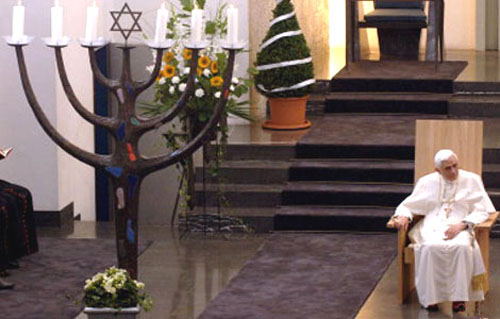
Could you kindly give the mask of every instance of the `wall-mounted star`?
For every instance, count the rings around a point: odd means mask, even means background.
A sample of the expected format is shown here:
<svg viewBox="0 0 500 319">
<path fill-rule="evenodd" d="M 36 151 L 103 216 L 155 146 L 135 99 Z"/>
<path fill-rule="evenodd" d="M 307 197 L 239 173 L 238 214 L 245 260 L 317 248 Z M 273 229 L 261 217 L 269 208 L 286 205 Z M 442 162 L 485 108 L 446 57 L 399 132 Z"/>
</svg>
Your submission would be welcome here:
<svg viewBox="0 0 500 319">
<path fill-rule="evenodd" d="M 132 32 L 140 32 L 143 30 L 139 24 L 139 20 L 143 12 L 132 11 L 126 2 L 120 11 L 111 11 L 110 14 L 112 15 L 114 22 L 110 30 L 111 31 L 119 31 L 125 39 L 126 43 Z M 130 14 L 133 21 L 132 25 L 129 29 L 125 29 L 120 25 L 119 21 L 122 15 Z"/>
</svg>

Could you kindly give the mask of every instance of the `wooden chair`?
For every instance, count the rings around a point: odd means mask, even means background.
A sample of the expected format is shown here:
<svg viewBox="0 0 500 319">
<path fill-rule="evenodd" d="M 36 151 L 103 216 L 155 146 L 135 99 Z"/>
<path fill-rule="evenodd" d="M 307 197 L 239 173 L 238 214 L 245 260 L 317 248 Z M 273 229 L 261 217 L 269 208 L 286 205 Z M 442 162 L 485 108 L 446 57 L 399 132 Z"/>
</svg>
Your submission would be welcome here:
<svg viewBox="0 0 500 319">
<path fill-rule="evenodd" d="M 398 255 L 397 255 L 399 287 L 398 292 L 400 304 L 404 304 L 411 292 L 415 289 L 414 276 L 414 253 L 413 248 L 408 246 L 409 244 L 408 231 L 400 230 L 398 232 Z M 479 244 L 484 263 L 487 270 L 487 278 L 489 278 L 489 236 L 491 228 L 495 223 L 499 216 L 499 212 L 493 212 L 485 222 L 475 226 L 475 236 Z M 387 228 L 395 228 L 394 221 L 390 220 L 387 224 Z M 421 219 L 421 216 L 416 216 L 409 229 L 417 222 Z M 488 279 L 484 288 L 485 294 L 489 289 Z"/>
<path fill-rule="evenodd" d="M 481 175 L 482 167 L 482 144 L 483 130 L 481 121 L 443 120 L 417 120 L 416 127 L 415 168 L 415 181 L 422 176 L 433 171 L 434 166 L 433 161 L 434 154 L 440 149 L 446 148 L 454 150 L 459 158 L 461 168 L 463 168 Z M 400 303 L 404 303 L 415 287 L 414 278 L 414 255 L 413 248 L 409 246 L 408 231 L 398 230 L 397 264 L 398 262 L 399 299 Z M 483 260 L 487 271 L 487 275 L 489 279 L 489 233 L 498 218 L 500 212 L 493 212 L 485 222 L 475 226 L 475 236 L 479 244 Z M 387 228 L 395 228 L 394 220 L 390 220 L 387 224 Z M 423 217 L 415 216 L 410 228 Z M 484 288 L 485 294 L 489 289 L 488 280 Z"/>
</svg>

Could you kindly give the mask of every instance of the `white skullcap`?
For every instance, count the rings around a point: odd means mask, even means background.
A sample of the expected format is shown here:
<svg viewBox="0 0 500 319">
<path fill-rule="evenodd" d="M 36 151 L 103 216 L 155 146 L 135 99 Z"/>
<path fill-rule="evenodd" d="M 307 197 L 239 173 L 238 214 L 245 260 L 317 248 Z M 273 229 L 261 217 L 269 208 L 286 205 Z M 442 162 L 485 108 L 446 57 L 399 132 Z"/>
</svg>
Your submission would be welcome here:
<svg viewBox="0 0 500 319">
<path fill-rule="evenodd" d="M 442 164 L 442 162 L 447 160 L 451 158 L 450 157 L 454 156 L 457 158 L 458 158 L 456 154 L 451 150 L 447 149 L 441 149 L 443 150 L 439 150 L 435 155 L 434 159 L 434 163 L 436 168 L 441 168 Z"/>
</svg>

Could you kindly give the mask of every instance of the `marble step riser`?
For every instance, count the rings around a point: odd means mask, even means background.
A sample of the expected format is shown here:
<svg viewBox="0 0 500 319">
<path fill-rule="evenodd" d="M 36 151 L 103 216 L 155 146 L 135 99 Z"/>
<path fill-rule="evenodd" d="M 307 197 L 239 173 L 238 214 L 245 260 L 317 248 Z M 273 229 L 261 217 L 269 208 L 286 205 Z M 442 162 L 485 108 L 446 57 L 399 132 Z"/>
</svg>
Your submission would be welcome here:
<svg viewBox="0 0 500 319">
<path fill-rule="evenodd" d="M 402 193 L 383 193 L 373 192 L 367 193 L 355 192 L 320 192 L 312 190 L 310 191 L 289 191 L 285 190 L 282 194 L 282 205 L 327 205 L 332 206 L 336 205 L 341 206 L 376 206 L 395 207 L 405 199 L 410 194 Z"/>
<path fill-rule="evenodd" d="M 486 92 L 493 93 L 491 92 L 500 93 L 500 87 L 497 82 L 454 82 L 454 92 L 477 93 L 484 92 Z"/>
<path fill-rule="evenodd" d="M 344 159 L 354 159 L 358 158 L 367 159 L 381 159 L 386 158 L 390 159 L 413 160 L 414 158 L 414 146 L 399 146 L 357 145 L 323 145 L 297 144 L 297 158 L 321 158 Z"/>
<path fill-rule="evenodd" d="M 224 160 L 287 160 L 291 159 L 295 157 L 295 145 L 259 145 L 237 144 L 227 144 L 224 156 Z"/>
<path fill-rule="evenodd" d="M 330 168 L 316 168 L 300 167 L 302 168 L 292 167 L 290 170 L 290 181 L 341 181 L 364 182 L 379 182 L 402 183 L 413 183 L 414 175 L 413 170 L 380 169 L 364 169 L 362 161 L 359 163 L 360 168 L 352 169 Z"/>
<path fill-rule="evenodd" d="M 450 102 L 448 110 L 449 115 L 452 116 L 475 117 L 500 117 L 500 103 L 496 104 L 497 103 L 456 103 Z"/>
<path fill-rule="evenodd" d="M 414 177 L 414 170 L 378 169 L 362 169 L 363 163 L 360 161 L 360 168 L 354 169 L 313 168 L 301 167 L 291 167 L 289 175 L 290 177 L 290 181 L 342 181 L 365 182 L 409 183 L 413 183 Z M 500 188 L 500 172 L 483 172 L 482 178 L 486 188 Z"/>
<path fill-rule="evenodd" d="M 280 205 L 281 201 L 281 194 L 278 192 L 258 192 L 242 191 L 238 192 L 233 190 L 224 192 L 224 196 L 230 207 L 274 207 Z M 204 194 L 201 189 L 197 189 L 195 197 L 196 197 L 195 206 L 203 206 L 204 200 L 203 198 L 205 194 L 206 206 L 217 206 L 217 194 L 213 191 L 208 191 Z"/>
<path fill-rule="evenodd" d="M 293 191 L 283 190 L 282 195 L 281 204 L 291 206 L 295 205 L 312 206 L 316 205 L 331 206 L 370 206 L 397 207 L 410 193 L 369 192 L 321 192 L 312 190 L 308 191 Z M 500 207 L 500 195 L 489 195 L 496 209 Z"/>
<path fill-rule="evenodd" d="M 447 101 L 421 101 L 413 100 L 415 101 L 400 100 L 386 101 L 366 100 L 362 99 L 356 100 L 354 94 L 353 99 L 337 99 L 331 100 L 327 99 L 325 103 L 325 112 L 328 113 L 411 113 L 434 114 L 448 114 L 448 105 Z"/>
<path fill-rule="evenodd" d="M 334 79 L 331 81 L 330 88 L 330 92 L 421 92 L 444 93 L 453 93 L 453 82 L 448 80 L 384 80 L 380 79 L 376 80 L 372 79 Z"/>
<path fill-rule="evenodd" d="M 499 188 L 500 190 L 500 172 L 485 172 L 483 171 L 482 177 L 484 185 L 486 189 L 491 188 Z"/>
<path fill-rule="evenodd" d="M 263 169 L 261 168 L 220 168 L 219 171 L 220 181 L 224 183 L 235 184 L 277 184 L 286 182 L 288 179 L 288 169 L 286 168 L 279 169 L 279 168 L 274 169 L 270 168 Z M 217 183 L 217 178 L 210 175 L 208 170 L 206 168 L 205 175 L 205 179 L 206 183 Z M 196 172 L 196 178 L 198 183 L 202 183 L 203 177 L 203 171 L 201 167 L 197 167 Z"/>
</svg>

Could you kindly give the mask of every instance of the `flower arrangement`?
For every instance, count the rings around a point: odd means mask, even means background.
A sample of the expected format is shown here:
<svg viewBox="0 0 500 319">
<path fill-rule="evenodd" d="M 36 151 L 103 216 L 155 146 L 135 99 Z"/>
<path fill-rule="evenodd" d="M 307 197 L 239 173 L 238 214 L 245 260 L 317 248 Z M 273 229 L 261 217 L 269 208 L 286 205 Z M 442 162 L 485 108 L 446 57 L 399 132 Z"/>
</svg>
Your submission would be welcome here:
<svg viewBox="0 0 500 319">
<path fill-rule="evenodd" d="M 118 309 L 130 307 L 135 307 L 138 305 L 146 311 L 150 310 L 152 306 L 152 299 L 145 293 L 140 291 L 144 290 L 144 284 L 131 278 L 129 273 L 125 270 L 114 267 L 109 267 L 105 272 L 94 275 L 91 279 L 87 279 L 84 288 L 84 293 L 83 302 L 87 307 L 102 308 L 113 308 Z"/>
<path fill-rule="evenodd" d="M 223 4 L 216 11 L 215 17 L 211 19 L 206 18 L 205 31 L 206 37 L 209 42 L 208 47 L 200 52 L 197 65 L 194 95 L 189 101 L 186 108 L 178 115 L 181 122 L 195 119 L 201 125 L 208 121 L 222 93 L 223 77 L 227 64 L 228 54 L 221 47 L 219 43 L 227 31 L 227 20 L 223 13 L 227 5 Z M 174 46 L 164 54 L 162 67 L 155 86 L 155 94 L 153 103 L 147 103 L 144 108 L 146 115 L 157 115 L 168 111 L 179 99 L 186 88 L 192 55 L 191 50 L 185 48 L 183 43 L 189 38 L 189 30 L 186 26 L 194 5 L 193 0 L 185 0 L 180 2 L 182 7 L 179 12 L 172 6 L 172 14 L 167 26 L 168 30 L 167 37 L 174 40 Z M 233 77 L 231 81 L 230 92 L 224 116 L 231 114 L 249 120 L 254 120 L 248 111 L 248 100 L 239 100 L 249 91 L 249 87 L 254 83 L 248 78 Z M 197 1 L 198 6 L 203 9 L 204 1 Z M 149 66 L 147 70 L 152 71 L 153 66 Z M 187 126 L 182 128 L 187 131 Z M 175 142 L 171 146 L 175 148 Z M 249 70 L 250 74 L 254 70 Z"/>
</svg>

